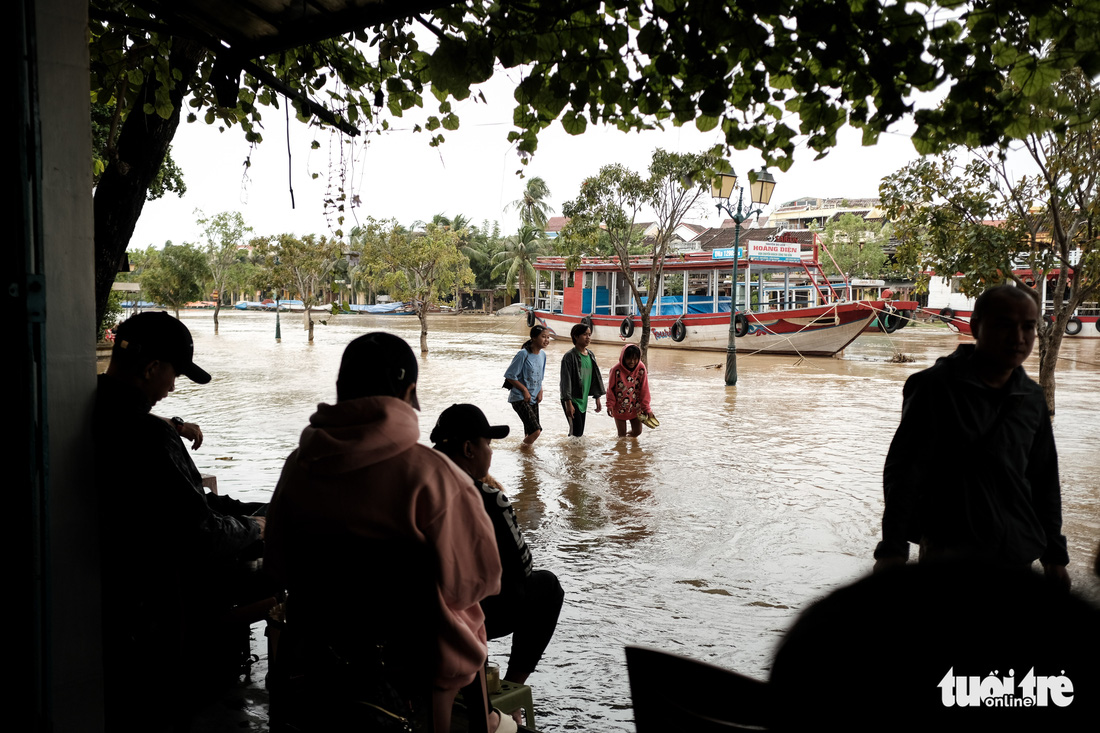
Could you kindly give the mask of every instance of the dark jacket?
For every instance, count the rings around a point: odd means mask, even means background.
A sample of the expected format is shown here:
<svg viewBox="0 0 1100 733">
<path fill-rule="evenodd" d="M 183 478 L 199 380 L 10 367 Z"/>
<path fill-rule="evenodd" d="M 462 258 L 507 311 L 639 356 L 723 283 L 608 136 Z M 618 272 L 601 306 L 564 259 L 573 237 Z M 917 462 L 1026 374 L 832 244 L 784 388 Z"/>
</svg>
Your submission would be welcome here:
<svg viewBox="0 0 1100 733">
<path fill-rule="evenodd" d="M 924 543 L 927 550 L 1020 565 L 1039 559 L 1045 564 L 1065 565 L 1068 561 L 1066 541 L 1061 532 L 1061 502 L 1057 460 L 1050 417 L 1041 388 L 1018 367 L 1003 388 L 988 387 L 977 375 L 972 362 L 975 345 L 962 345 L 952 355 L 939 359 L 933 367 L 910 376 L 904 387 L 902 418 L 887 455 L 884 473 L 883 539 L 875 550 L 875 557 L 908 557 L 908 542 Z"/>
<path fill-rule="evenodd" d="M 583 382 L 581 378 L 581 356 L 574 347 L 564 355 L 561 362 L 560 398 L 563 403 L 571 399 L 580 399 L 583 393 Z M 592 375 L 589 390 L 589 397 L 599 398 L 607 392 L 594 354 L 590 349 L 588 353 L 592 362 Z"/>
<path fill-rule="evenodd" d="M 99 376 L 94 417 L 96 448 L 96 482 L 99 489 L 106 561 L 121 562 L 128 566 L 140 565 L 145 557 L 156 565 L 171 557 L 193 566 L 229 558 L 259 539 L 259 526 L 246 516 L 261 505 L 244 504 L 231 498 L 205 493 L 200 474 L 173 426 L 150 413 L 150 407 L 138 391 L 111 376 Z M 150 535 L 159 538 L 155 548 L 147 544 Z"/>
</svg>

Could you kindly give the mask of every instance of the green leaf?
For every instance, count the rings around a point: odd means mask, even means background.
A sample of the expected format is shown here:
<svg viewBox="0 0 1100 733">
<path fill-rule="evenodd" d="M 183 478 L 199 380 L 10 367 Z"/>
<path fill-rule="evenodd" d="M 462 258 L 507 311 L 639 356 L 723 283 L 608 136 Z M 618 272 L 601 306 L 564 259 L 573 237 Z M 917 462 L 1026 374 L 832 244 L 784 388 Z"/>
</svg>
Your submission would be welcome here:
<svg viewBox="0 0 1100 733">
<path fill-rule="evenodd" d="M 584 133 L 587 127 L 587 119 L 582 115 L 571 110 L 562 116 L 561 123 L 564 130 L 571 135 L 579 135 Z"/>
<path fill-rule="evenodd" d="M 696 128 L 701 132 L 708 132 L 716 128 L 721 120 L 719 117 L 715 117 L 700 115 L 695 120 Z"/>
</svg>

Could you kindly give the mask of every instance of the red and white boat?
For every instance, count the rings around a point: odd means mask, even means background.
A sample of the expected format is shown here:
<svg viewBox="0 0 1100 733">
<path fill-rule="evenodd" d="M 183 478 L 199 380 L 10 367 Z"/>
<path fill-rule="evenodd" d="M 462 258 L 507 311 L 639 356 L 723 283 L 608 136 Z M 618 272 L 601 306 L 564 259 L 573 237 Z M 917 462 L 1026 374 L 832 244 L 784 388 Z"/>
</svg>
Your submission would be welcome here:
<svg viewBox="0 0 1100 733">
<path fill-rule="evenodd" d="M 928 304 L 923 310 L 940 318 L 955 332 L 968 336 L 972 335 L 970 321 L 973 309 L 974 299 L 959 292 L 955 282 L 963 276 L 957 274 L 954 278 L 932 277 L 929 283 Z M 1100 338 L 1100 303 L 1082 304 L 1067 323 L 1064 336 L 1076 338 Z M 1047 319 L 1053 310 L 1053 300 L 1045 296 L 1051 291 L 1051 286 L 1047 286 L 1043 291 L 1044 309 Z M 1035 282 L 1031 270 L 1013 270 L 1026 282 Z M 1058 271 L 1048 273 L 1048 282 L 1058 276 Z"/>
<path fill-rule="evenodd" d="M 650 347 L 726 351 L 730 323 L 731 293 L 735 291 L 737 304 L 745 303 L 747 291 L 752 309 L 738 308 L 737 323 L 739 354 L 791 354 L 807 356 L 833 356 L 852 342 L 880 314 L 896 314 L 917 309 L 918 304 L 911 301 L 848 301 L 828 283 L 817 258 L 817 246 L 792 242 L 745 242 L 736 254 L 731 250 L 694 251 L 667 256 L 661 283 L 649 284 L 651 259 L 642 255 L 631 259 L 631 274 L 645 298 L 653 297 Z M 538 287 L 536 306 L 528 313 L 528 324 L 543 323 L 556 338 L 568 339 L 571 326 L 583 321 L 591 325 L 593 343 L 638 343 L 641 335 L 641 319 L 628 282 L 615 259 L 583 258 L 571 273 L 564 258 L 548 257 L 537 259 Z"/>
</svg>

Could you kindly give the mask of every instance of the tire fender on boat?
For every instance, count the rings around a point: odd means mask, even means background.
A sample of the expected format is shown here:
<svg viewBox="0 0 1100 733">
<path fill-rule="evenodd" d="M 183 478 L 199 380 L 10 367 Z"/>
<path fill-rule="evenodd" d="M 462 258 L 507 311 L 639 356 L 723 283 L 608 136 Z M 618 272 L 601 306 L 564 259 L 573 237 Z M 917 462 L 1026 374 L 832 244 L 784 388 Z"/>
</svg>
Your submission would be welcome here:
<svg viewBox="0 0 1100 733">
<path fill-rule="evenodd" d="M 620 335 L 624 338 L 630 338 L 633 334 L 635 329 L 633 321 L 631 317 L 625 317 L 620 325 Z"/>
<path fill-rule="evenodd" d="M 536 319 L 535 313 L 533 308 L 528 310 L 526 319 L 528 327 L 532 327 L 535 325 Z"/>
<path fill-rule="evenodd" d="M 585 316 L 581 319 L 580 323 L 590 330 L 593 328 L 593 322 L 591 316 Z"/>
<path fill-rule="evenodd" d="M 890 334 L 898 330 L 901 316 L 895 311 L 891 309 L 884 309 L 878 314 L 879 325 L 883 332 Z"/>
<path fill-rule="evenodd" d="M 946 323 L 950 321 L 955 315 L 954 311 L 949 307 L 945 307 L 940 310 L 938 315 L 941 320 Z"/>
<path fill-rule="evenodd" d="M 1065 328 L 1065 334 L 1071 336 L 1079 334 L 1082 330 L 1083 325 L 1080 319 L 1075 316 L 1071 316 L 1069 319 Z"/>
<path fill-rule="evenodd" d="M 912 322 L 913 311 L 909 310 L 900 310 L 901 319 L 898 326 L 898 329 L 904 328 Z"/>
<path fill-rule="evenodd" d="M 683 341 L 686 336 L 686 327 L 682 320 L 678 319 L 672 326 L 670 330 L 670 335 L 673 341 L 678 343 Z"/>
<path fill-rule="evenodd" d="M 735 336 L 739 338 L 745 336 L 749 330 L 749 324 L 747 316 L 742 313 L 737 313 L 734 318 L 734 324 Z"/>
</svg>

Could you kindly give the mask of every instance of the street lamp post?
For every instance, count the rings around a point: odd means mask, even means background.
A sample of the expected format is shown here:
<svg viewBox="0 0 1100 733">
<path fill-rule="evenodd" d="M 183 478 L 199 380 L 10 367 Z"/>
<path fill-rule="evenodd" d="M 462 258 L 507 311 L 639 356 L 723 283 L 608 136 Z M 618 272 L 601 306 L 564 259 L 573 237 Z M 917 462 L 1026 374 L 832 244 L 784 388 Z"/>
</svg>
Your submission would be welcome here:
<svg viewBox="0 0 1100 733">
<path fill-rule="evenodd" d="M 744 187 L 737 187 L 737 175 L 732 171 L 719 175 L 712 188 L 712 197 L 716 199 L 716 205 L 719 213 L 726 212 L 735 222 L 734 262 L 731 280 L 731 312 L 728 338 L 725 382 L 728 387 L 737 384 L 736 343 L 736 316 L 738 312 L 736 304 L 737 267 L 740 231 L 743 222 L 753 216 L 762 213 L 762 208 L 751 210 L 754 205 L 762 207 L 769 203 L 775 186 L 775 179 L 766 171 L 761 171 L 750 184 L 750 211 L 743 211 L 743 199 Z M 739 190 L 737 210 L 733 211 L 728 203 L 735 188 Z M 749 282 L 746 277 L 745 290 L 745 313 L 750 310 Z"/>
</svg>

